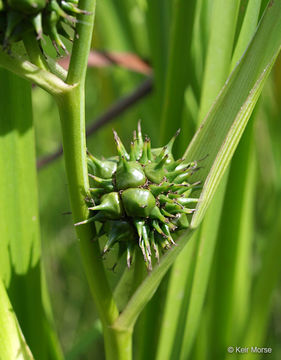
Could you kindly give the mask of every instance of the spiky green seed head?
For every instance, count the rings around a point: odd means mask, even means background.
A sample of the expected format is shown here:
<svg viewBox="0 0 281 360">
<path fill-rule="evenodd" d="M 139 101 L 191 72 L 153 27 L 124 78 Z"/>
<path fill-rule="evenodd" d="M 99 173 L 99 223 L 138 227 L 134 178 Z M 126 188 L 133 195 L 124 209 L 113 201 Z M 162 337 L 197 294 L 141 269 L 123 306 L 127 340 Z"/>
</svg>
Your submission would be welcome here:
<svg viewBox="0 0 281 360">
<path fill-rule="evenodd" d="M 92 221 L 98 221 L 102 223 L 101 233 L 109 236 L 103 251 L 103 255 L 107 252 L 118 242 L 120 253 L 123 253 L 123 248 L 127 249 L 127 263 L 130 267 L 134 250 L 139 248 L 142 253 L 148 269 L 152 269 L 153 258 L 159 261 L 160 253 L 174 246 L 176 240 L 175 236 L 179 231 L 189 228 L 190 217 L 194 211 L 194 206 L 199 199 L 191 197 L 193 191 L 198 189 L 199 183 L 192 183 L 192 174 L 199 169 L 196 162 L 187 163 L 182 159 L 174 160 L 172 153 L 173 144 L 178 133 L 173 137 L 167 145 L 161 148 L 153 149 L 150 141 L 147 137 L 143 140 L 141 129 L 139 122 L 138 129 L 134 134 L 129 154 L 115 131 L 114 138 L 116 143 L 118 156 L 113 159 L 99 160 L 88 152 L 88 163 L 90 182 L 89 208 L 92 212 L 92 217 L 77 224 L 81 225 Z"/>
<path fill-rule="evenodd" d="M 63 39 L 73 40 L 65 29 L 65 24 L 73 29 L 77 21 L 77 15 L 82 14 L 89 14 L 78 7 L 78 1 L 74 0 L 1 0 L 0 5 L 0 40 L 4 48 L 9 48 L 15 42 L 22 41 L 27 34 L 32 34 L 40 43 L 41 49 L 45 42 L 41 42 L 43 34 L 49 37 L 53 44 L 58 54 L 60 49 L 67 52 Z"/>
<path fill-rule="evenodd" d="M 42 11 L 47 4 L 47 0 L 7 0 L 7 4 L 9 8 L 13 9 L 13 10 L 21 12 L 27 15 L 32 15 Z"/>
</svg>

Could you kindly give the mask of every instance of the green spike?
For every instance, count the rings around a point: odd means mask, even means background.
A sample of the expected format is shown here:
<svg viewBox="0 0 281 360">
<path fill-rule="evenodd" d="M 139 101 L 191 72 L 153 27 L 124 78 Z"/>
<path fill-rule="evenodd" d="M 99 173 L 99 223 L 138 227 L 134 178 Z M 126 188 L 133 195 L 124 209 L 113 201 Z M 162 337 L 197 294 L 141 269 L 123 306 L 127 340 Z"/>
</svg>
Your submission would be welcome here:
<svg viewBox="0 0 281 360">
<path fill-rule="evenodd" d="M 158 197 L 158 201 L 159 200 L 161 204 L 164 204 L 168 202 L 169 203 L 174 203 L 174 201 L 167 196 L 166 196 L 162 194 L 161 193 Z"/>
<path fill-rule="evenodd" d="M 184 169 L 177 170 L 178 172 L 182 171 L 182 174 L 179 174 L 173 181 L 176 183 L 182 183 L 188 180 L 188 178 L 192 176 L 194 173 L 195 172 L 200 170 L 200 168 L 194 168 L 196 169 L 189 168 L 188 167 L 189 171 L 184 171 Z"/>
<path fill-rule="evenodd" d="M 172 218 L 172 223 L 177 226 L 178 230 L 180 230 L 187 229 L 189 226 L 189 222 L 186 214 L 177 214 L 175 218 L 173 220 Z"/>
<path fill-rule="evenodd" d="M 93 182 L 97 187 L 107 189 L 112 189 L 113 191 L 113 186 L 112 179 L 104 179 L 91 174 L 88 174 L 88 175 L 93 181 Z"/>
<path fill-rule="evenodd" d="M 152 247 L 154 251 L 156 260 L 157 260 L 157 263 L 159 263 L 159 258 L 160 258 L 159 254 L 159 250 L 158 245 L 155 240 L 154 233 L 154 231 L 151 231 L 150 236 Z"/>
<path fill-rule="evenodd" d="M 202 187 L 201 183 L 199 180 L 198 182 L 191 184 L 182 184 L 183 187 L 177 191 L 179 195 L 185 194 L 185 196 L 189 196 L 194 190 L 201 189 Z"/>
<path fill-rule="evenodd" d="M 130 160 L 132 161 L 136 161 L 137 159 L 136 149 L 136 145 L 134 141 L 131 142 L 130 156 Z"/>
<path fill-rule="evenodd" d="M 151 263 L 151 259 L 149 256 L 149 255 L 146 249 L 144 236 L 143 231 L 143 230 L 145 223 L 143 220 L 135 220 L 134 223 L 136 227 L 139 238 L 139 246 L 141 250 L 147 267 L 149 267 L 149 263 Z M 150 261 L 149 262 L 149 257 L 150 259 Z"/>
<path fill-rule="evenodd" d="M 159 243 L 162 249 L 170 249 L 171 247 L 171 246 L 167 238 L 162 236 L 158 234 L 156 234 L 156 239 L 157 243 Z"/>
<path fill-rule="evenodd" d="M 49 0 L 48 7 L 52 12 L 54 12 L 60 17 L 68 19 L 71 19 L 72 22 L 72 18 L 61 8 L 56 0 Z"/>
<path fill-rule="evenodd" d="M 140 157 L 139 161 L 141 164 L 146 164 L 148 162 L 147 147 L 147 141 L 146 138 L 143 144 L 143 149 L 141 159 Z"/>
<path fill-rule="evenodd" d="M 114 139 L 116 143 L 117 151 L 120 158 L 124 157 L 128 160 L 130 160 L 130 157 L 125 148 L 118 135 L 116 131 L 113 130 L 114 138 Z"/>
<path fill-rule="evenodd" d="M 150 184 L 149 186 L 149 190 L 152 192 L 155 197 L 164 192 L 171 190 L 171 184 L 166 182 L 164 182 L 159 184 Z"/>
<path fill-rule="evenodd" d="M 60 48 L 67 53 L 67 50 L 58 33 L 57 29 L 57 25 L 60 20 L 60 15 L 55 11 L 51 11 L 49 15 L 43 19 L 45 26 L 47 35 L 48 34 L 49 35 L 56 50 L 58 55 L 60 56 L 60 54 L 58 48 Z"/>
<path fill-rule="evenodd" d="M 145 224 L 142 228 L 143 239 L 144 243 L 145 253 L 146 251 L 147 264 L 148 270 L 152 270 L 151 254 L 151 250 L 148 235 L 148 230 Z"/>
<path fill-rule="evenodd" d="M 150 247 L 148 233 L 149 235 L 149 229 L 145 224 L 142 228 L 142 231 L 144 242 L 145 245 L 149 255 L 151 255 L 151 249 Z"/>
<path fill-rule="evenodd" d="M 182 213 L 186 214 L 190 214 L 194 213 L 195 210 L 193 209 L 189 209 L 185 208 L 179 204 L 175 203 L 174 204 L 166 203 L 165 208 L 165 210 L 173 214 Z"/>
<path fill-rule="evenodd" d="M 158 219 L 160 221 L 164 223 L 167 223 L 168 221 L 169 220 L 165 218 L 161 213 L 158 207 L 156 206 L 151 210 L 150 215 L 150 217 L 154 219 Z"/>
<path fill-rule="evenodd" d="M 89 15 L 90 13 L 84 10 L 79 9 L 79 8 L 72 3 L 71 2 L 62 0 L 61 3 L 61 8 L 66 12 L 68 12 L 76 14 L 85 14 Z"/>
<path fill-rule="evenodd" d="M 167 162 L 168 158 L 168 154 L 166 154 L 159 162 L 155 164 L 155 170 L 159 170 L 162 169 Z"/>
<path fill-rule="evenodd" d="M 110 249 L 116 242 L 128 241 L 132 238 L 133 230 L 128 222 L 124 221 L 111 221 L 110 224 L 110 229 L 108 233 L 108 240 L 105 246 L 103 251 L 104 253 Z"/>
<path fill-rule="evenodd" d="M 89 152 L 87 150 L 88 158 L 88 164 L 89 166 L 96 176 L 101 177 L 99 178 L 111 179 L 113 174 L 116 170 L 117 169 L 117 165 L 115 162 L 106 160 L 100 160 L 95 157 Z"/>
<path fill-rule="evenodd" d="M 116 243 L 118 242 L 118 238 L 116 238 L 110 237 L 107 241 L 103 249 L 102 254 L 103 255 L 111 249 L 115 244 Z"/>
<path fill-rule="evenodd" d="M 89 207 L 89 210 L 100 211 L 101 211 L 101 213 L 106 215 L 109 219 L 118 219 L 123 216 L 123 212 L 122 205 L 119 196 L 120 195 L 116 192 L 113 192 L 106 194 L 101 197 L 101 203 L 98 205 L 91 207 Z"/>
<path fill-rule="evenodd" d="M 144 146 L 142 134 L 141 125 L 141 120 L 139 120 L 138 123 L 137 136 L 136 140 L 137 148 L 137 159 L 138 159 L 142 156 L 143 146 Z"/>
<path fill-rule="evenodd" d="M 182 165 L 182 164 L 184 160 L 184 158 L 181 158 L 177 160 L 178 161 L 172 162 L 170 163 L 165 166 L 165 167 L 168 171 L 172 171 L 176 169 L 178 170 L 180 165 Z"/>
<path fill-rule="evenodd" d="M 139 239 L 142 239 L 142 228 L 145 223 L 145 221 L 143 220 L 137 219 L 139 220 L 134 220 L 134 224 L 136 228 L 138 236 L 139 236 Z"/>
<path fill-rule="evenodd" d="M 161 212 L 164 216 L 173 218 L 176 216 L 172 214 L 167 211 L 163 208 L 160 209 Z"/>
<path fill-rule="evenodd" d="M 167 153 L 167 148 L 165 145 L 161 150 L 159 154 L 156 156 L 155 161 L 157 163 L 161 161 L 165 156 Z"/>
<path fill-rule="evenodd" d="M 128 268 L 130 268 L 132 263 L 134 251 L 135 248 L 133 244 L 134 243 L 128 242 L 127 247 L 127 264 Z"/>
<path fill-rule="evenodd" d="M 34 28 L 37 35 L 36 39 L 38 40 L 42 39 L 43 30 L 42 23 L 42 14 L 40 11 L 37 15 L 32 17 L 31 20 L 32 23 Z"/>
<path fill-rule="evenodd" d="M 168 150 L 169 154 L 172 154 L 172 150 L 174 143 L 174 142 L 176 138 L 179 134 L 180 133 L 180 129 L 178 129 L 175 134 L 171 139 L 166 146 L 167 150 Z"/>
<path fill-rule="evenodd" d="M 167 197 L 168 195 L 169 199 L 173 199 L 171 200 L 176 199 L 182 196 L 176 192 L 175 193 L 169 192 L 171 193 L 167 193 Z"/>
<path fill-rule="evenodd" d="M 169 226 L 164 224 L 163 227 L 163 232 L 166 234 L 167 238 L 171 244 L 176 245 L 170 233 Z"/>
<path fill-rule="evenodd" d="M 145 263 L 147 266 L 148 258 L 147 260 L 147 255 L 144 244 L 144 240 L 142 238 L 139 242 L 139 246 L 142 252 Z"/>
<path fill-rule="evenodd" d="M 163 236 L 166 237 L 165 233 L 164 233 L 159 224 L 157 220 L 153 220 L 152 223 L 153 228 L 158 232 L 156 233 L 158 233 Z"/>
<path fill-rule="evenodd" d="M 151 150 L 151 142 L 150 138 L 147 138 L 147 156 L 149 161 L 152 161 L 153 159 L 152 153 Z"/>
<path fill-rule="evenodd" d="M 169 181 L 175 181 L 173 182 L 178 183 L 178 181 L 173 180 L 176 179 L 180 176 L 178 175 L 184 175 L 184 179 L 187 174 L 187 172 L 186 172 L 189 168 L 190 167 L 186 167 L 182 169 L 173 170 L 175 171 L 168 172 L 166 176 Z"/>
</svg>

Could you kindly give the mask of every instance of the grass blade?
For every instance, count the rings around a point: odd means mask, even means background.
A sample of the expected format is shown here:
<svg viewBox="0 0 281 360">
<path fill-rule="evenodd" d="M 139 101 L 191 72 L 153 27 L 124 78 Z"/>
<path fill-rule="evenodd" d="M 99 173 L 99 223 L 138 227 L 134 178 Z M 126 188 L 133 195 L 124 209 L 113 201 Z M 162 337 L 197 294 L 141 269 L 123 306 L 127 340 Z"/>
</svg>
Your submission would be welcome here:
<svg viewBox="0 0 281 360">
<path fill-rule="evenodd" d="M 164 94 L 164 86 L 166 70 L 167 66 L 168 50 L 168 43 L 170 28 L 170 18 L 171 6 L 169 1 L 165 0 L 151 0 L 147 2 L 147 19 L 148 35 L 150 46 L 150 52 L 152 61 L 152 65 L 154 70 L 155 82 L 155 99 L 157 112 L 156 116 L 161 116 L 158 114 L 158 110 L 162 109 L 162 106 Z"/>
<path fill-rule="evenodd" d="M 10 302 L 3 283 L 0 278 L 0 326 L 1 330 L 0 335 L 0 358 L 4 360 L 12 360 L 16 359 L 27 360 L 33 360 L 33 357 L 26 343 L 23 335 L 20 328 L 16 317 L 13 309 Z"/>
<path fill-rule="evenodd" d="M 281 269 L 280 263 L 281 251 L 281 243 L 280 239 L 281 235 L 281 222 L 277 221 L 269 236 L 266 240 L 268 244 L 261 268 L 258 274 L 251 302 L 251 313 L 248 322 L 248 327 L 241 343 L 246 346 L 252 346 L 265 347 L 264 343 L 267 326 L 268 316 L 269 316 L 273 292 L 280 279 Z M 258 354 L 253 353 L 248 356 L 242 356 L 242 359 L 254 359 L 259 358 Z M 276 219 L 280 219 L 281 213 L 280 206 L 277 214 Z M 279 195 L 279 205 L 280 203 L 280 193 Z"/>
<path fill-rule="evenodd" d="M 212 14 L 212 23 L 205 67 L 205 71 L 201 96 L 201 101 L 199 113 L 199 124 L 205 116 L 220 90 L 228 75 L 230 70 L 230 65 L 237 18 L 240 1 L 232 1 L 226 2 L 222 0 L 216 0 L 213 5 Z"/>
<path fill-rule="evenodd" d="M 199 241 L 199 245 L 195 268 L 195 272 L 192 284 L 189 306 L 188 307 L 188 311 L 186 315 L 186 323 L 183 338 L 183 345 L 181 350 L 180 359 L 186 359 L 189 357 L 198 329 L 201 315 L 209 278 L 217 236 L 224 195 L 227 182 L 227 177 L 224 177 L 218 188 L 215 196 L 207 212 L 206 217 L 202 225 Z M 215 212 L 216 216 L 212 216 Z"/>
<path fill-rule="evenodd" d="M 198 243 L 195 233 L 193 236 L 187 244 L 178 257 L 171 271 L 171 274 L 169 280 L 167 295 L 160 334 L 157 355 L 156 359 L 158 360 L 166 358 L 178 358 L 175 356 L 171 357 L 174 352 L 175 344 L 178 343 L 177 349 L 181 347 L 182 335 L 179 329 L 179 324 L 183 321 L 181 311 L 185 308 L 185 300 L 190 294 L 188 292 L 191 288 L 190 284 L 193 274 L 196 249 Z"/>
<path fill-rule="evenodd" d="M 31 94 L 31 87 L 28 83 L 1 69 L 0 76 L 2 84 L 0 98 L 1 115 L 0 128 L 0 166 L 1 170 L 0 185 L 0 226 L 1 230 L 0 255 L 0 272 L 3 280 L 7 287 L 9 296 L 16 313 L 23 332 L 34 355 L 43 360 L 48 358 L 48 354 L 54 351 L 57 355 L 54 359 L 61 358 L 60 348 L 54 350 L 53 345 L 47 342 L 51 339 L 51 332 L 55 337 L 52 327 L 52 321 L 49 316 L 49 312 L 44 307 L 42 297 L 41 246 L 40 241 L 37 184 L 35 156 L 34 131 L 32 121 Z"/>
<path fill-rule="evenodd" d="M 170 44 L 167 71 L 165 85 L 165 89 L 162 115 L 161 120 L 161 143 L 166 143 L 172 134 L 180 127 L 183 109 L 185 88 L 190 80 L 192 69 L 191 70 L 190 52 L 195 5 L 195 1 L 193 0 L 188 1 L 182 0 L 174 0 L 173 5 L 173 13 Z"/>
<path fill-rule="evenodd" d="M 205 181 L 204 189 L 201 194 L 197 210 L 193 218 L 191 226 L 195 227 L 199 225 L 217 185 L 237 145 L 271 68 L 280 49 L 281 27 L 281 3 L 275 2 L 266 9 L 267 10 L 261 21 L 258 29 L 252 41 L 240 62 L 234 70 L 213 107 L 210 111 L 207 117 L 198 131 L 186 152 L 187 161 L 193 159 L 200 159 L 208 155 L 203 164 L 204 167 L 200 173 L 195 174 L 195 180 L 199 176 L 201 180 Z M 206 154 L 206 144 L 211 144 L 208 149 Z"/>
<path fill-rule="evenodd" d="M 182 347 L 180 357 L 185 359 L 189 357 L 199 329 L 202 313 L 203 306 L 208 286 L 214 252 L 216 244 L 220 218 L 222 210 L 223 199 L 227 182 L 227 174 L 225 174 L 203 222 L 198 240 L 199 243 L 197 256 L 195 264 L 195 274 L 189 291 L 191 292 L 189 303 L 188 310 L 185 314 L 185 324 Z M 204 107 L 210 106 L 219 90 L 229 74 L 230 62 L 236 26 L 237 15 L 239 7 L 239 1 L 235 2 L 229 2 L 222 7 L 220 1 L 216 1 L 213 5 L 211 20 L 211 33 L 208 46 L 208 50 L 201 99 L 198 121 L 201 122 L 202 118 L 202 113 L 206 113 Z M 224 26 L 227 22 L 227 27 Z"/>
<path fill-rule="evenodd" d="M 214 263 L 215 275 L 211 319 L 210 325 L 213 329 L 209 347 L 214 356 L 222 358 L 225 354 L 225 350 L 229 344 L 237 343 L 246 321 L 248 308 L 250 280 L 249 256 L 251 248 L 253 229 L 253 207 L 255 184 L 255 157 L 253 151 L 253 118 L 242 138 L 231 164 L 226 194 L 224 202 L 217 247 Z M 260 1 L 249 0 L 232 60 L 232 68 L 244 51 L 253 34 L 257 24 L 260 8 Z"/>
</svg>

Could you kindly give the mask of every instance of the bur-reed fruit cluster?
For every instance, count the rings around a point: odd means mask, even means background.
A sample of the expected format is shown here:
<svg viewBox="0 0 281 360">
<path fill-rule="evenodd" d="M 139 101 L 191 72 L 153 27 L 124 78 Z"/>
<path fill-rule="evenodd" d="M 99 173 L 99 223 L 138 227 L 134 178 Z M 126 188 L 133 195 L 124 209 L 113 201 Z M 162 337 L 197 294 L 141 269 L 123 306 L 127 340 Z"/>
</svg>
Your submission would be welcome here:
<svg viewBox="0 0 281 360">
<path fill-rule="evenodd" d="M 66 47 L 61 37 L 72 40 L 66 27 L 74 28 L 77 21 L 77 14 L 89 14 L 85 11 L 78 8 L 78 0 L 0 0 L 0 39 L 3 46 L 8 47 L 13 43 L 23 40 L 29 34 L 33 34 L 38 41 L 41 41 L 43 34 L 47 35 L 51 40 L 59 55 L 59 48 L 66 52 Z"/>
<path fill-rule="evenodd" d="M 134 132 L 129 153 L 114 130 L 114 135 L 118 156 L 103 160 L 99 160 L 88 152 L 88 163 L 91 186 L 87 201 L 92 217 L 77 224 L 81 225 L 94 221 L 102 223 L 99 235 L 107 234 L 108 238 L 103 250 L 103 254 L 107 253 L 117 242 L 119 246 L 119 253 L 127 252 L 127 265 L 130 267 L 135 249 L 139 247 L 142 253 L 147 269 L 152 270 L 153 254 L 158 262 L 162 251 L 176 245 L 174 236 L 178 231 L 189 228 L 189 216 L 195 211 L 194 206 L 199 199 L 191 197 L 193 191 L 200 188 L 200 183 L 191 181 L 193 173 L 199 169 L 196 161 L 188 163 L 182 158 L 174 160 L 172 153 L 172 148 L 179 131 L 172 138 L 167 145 L 161 148 L 152 148 L 150 140 L 147 136 L 143 139 L 140 123 L 137 131 Z"/>
</svg>

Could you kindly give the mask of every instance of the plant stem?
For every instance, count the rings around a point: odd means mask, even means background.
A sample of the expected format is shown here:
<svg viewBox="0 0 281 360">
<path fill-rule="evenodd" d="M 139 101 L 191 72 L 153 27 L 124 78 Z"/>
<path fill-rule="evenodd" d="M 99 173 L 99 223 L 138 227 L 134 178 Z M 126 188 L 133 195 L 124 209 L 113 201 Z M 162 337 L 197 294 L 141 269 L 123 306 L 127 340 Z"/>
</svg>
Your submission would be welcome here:
<svg viewBox="0 0 281 360">
<path fill-rule="evenodd" d="M 87 68 L 88 57 L 90 49 L 93 30 L 96 2 L 96 0 L 79 0 L 79 8 L 80 8 L 89 12 L 89 14 L 87 15 L 80 14 L 77 18 L 76 33 L 77 35 L 74 41 L 71 58 L 70 61 L 68 74 L 66 82 L 69 84 L 73 84 L 79 82 L 80 84 L 84 83 L 86 74 Z"/>
<path fill-rule="evenodd" d="M 132 360 L 132 330 L 124 330 L 120 331 L 109 327 L 104 327 L 104 337 L 106 357 L 107 360 Z"/>
<path fill-rule="evenodd" d="M 65 163 L 73 217 L 74 223 L 86 219 L 89 215 L 89 211 L 85 202 L 85 197 L 89 188 L 86 155 L 85 124 L 84 123 L 84 93 L 83 88 L 77 85 L 72 88 L 72 90 L 57 98 L 60 114 L 63 138 L 63 143 Z M 76 226 L 76 232 L 79 239 L 79 244 L 85 271 L 89 284 L 104 330 L 105 349 L 107 359 L 116 359 L 121 360 L 130 359 L 132 331 L 124 329 L 120 330 L 111 328 L 111 326 L 118 317 L 119 313 L 107 280 L 94 227 L 91 224 Z"/>
<path fill-rule="evenodd" d="M 66 80 L 67 84 L 72 85 L 69 91 L 64 91 L 63 94 L 56 97 L 59 109 L 62 129 L 64 156 L 73 217 L 74 223 L 89 218 L 89 211 L 85 202 L 85 198 L 89 188 L 86 153 L 85 120 L 85 80 L 88 56 L 91 42 L 94 19 L 95 5 L 95 1 L 89 0 L 82 0 L 78 3 L 81 9 L 89 11 L 90 14 L 80 18 L 77 25 L 77 36 L 74 42 L 68 75 Z M 80 250 L 85 271 L 89 284 L 99 315 L 103 325 L 106 357 L 109 360 L 113 359 L 124 360 L 130 359 L 131 353 L 132 332 L 126 329 L 122 330 L 110 328 L 111 326 L 118 317 L 119 312 L 107 279 L 100 254 L 100 250 L 96 235 L 95 228 L 92 224 L 76 226 L 76 232 L 79 239 Z"/>
<path fill-rule="evenodd" d="M 64 156 L 73 217 L 74 223 L 86 219 L 89 215 L 89 211 L 86 205 L 85 198 L 89 187 L 86 154 L 86 147 L 84 117 L 84 92 L 80 86 L 74 86 L 71 91 L 58 98 L 58 103 L 61 121 L 63 140 Z M 92 242 L 96 237 L 94 227 L 90 225 L 76 226 L 76 232 L 80 242 L 80 247 L 87 278 L 103 324 L 111 324 L 118 315 L 118 311 L 108 284 L 100 254 L 99 246 L 97 241 Z"/>
</svg>

